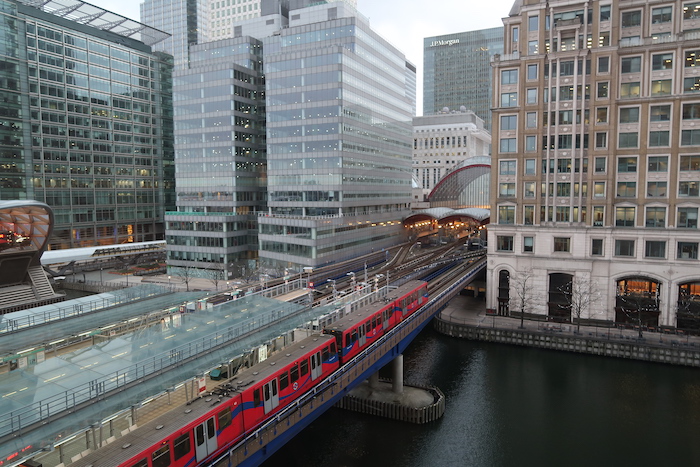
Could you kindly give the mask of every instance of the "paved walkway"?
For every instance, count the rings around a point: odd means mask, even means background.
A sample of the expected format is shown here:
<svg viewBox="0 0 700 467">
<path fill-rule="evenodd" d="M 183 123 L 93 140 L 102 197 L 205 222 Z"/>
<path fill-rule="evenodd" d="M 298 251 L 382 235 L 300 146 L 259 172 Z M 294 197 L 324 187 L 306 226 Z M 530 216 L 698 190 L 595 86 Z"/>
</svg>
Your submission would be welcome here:
<svg viewBox="0 0 700 467">
<path fill-rule="evenodd" d="M 513 330 L 520 329 L 520 317 L 497 316 L 486 313 L 486 304 L 485 299 L 462 295 L 457 295 L 438 316 L 442 321 L 473 327 L 490 327 Z M 581 325 L 577 335 L 577 325 L 572 324 L 537 321 L 525 319 L 523 324 L 525 329 L 530 332 L 540 332 L 545 334 L 581 336 L 585 337 L 631 341 L 639 339 L 639 331 L 635 329 L 621 329 L 617 327 L 605 327 Z M 642 331 L 643 342 L 647 344 L 657 344 L 671 347 L 680 346 L 700 348 L 700 337 L 688 335 L 682 331 L 672 332 L 662 332 Z"/>
</svg>

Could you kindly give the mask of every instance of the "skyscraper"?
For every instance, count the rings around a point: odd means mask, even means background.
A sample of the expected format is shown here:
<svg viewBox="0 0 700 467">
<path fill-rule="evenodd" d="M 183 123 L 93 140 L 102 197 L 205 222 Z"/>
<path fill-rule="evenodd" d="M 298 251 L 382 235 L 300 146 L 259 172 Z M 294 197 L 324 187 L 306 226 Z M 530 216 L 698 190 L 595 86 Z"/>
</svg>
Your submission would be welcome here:
<svg viewBox="0 0 700 467">
<path fill-rule="evenodd" d="M 38 10 L 33 3 L 4 0 L 0 33 L 6 46 L 0 76 L 4 103 L 0 133 L 0 199 L 35 199 L 53 207 L 56 225 L 48 247 L 53 249 L 163 239 L 163 210 L 171 199 L 164 184 L 164 171 L 172 162 L 171 85 L 172 57 L 153 52 L 150 46 L 168 34 L 77 0 L 69 10 L 59 2 L 45 1 Z"/>
<path fill-rule="evenodd" d="M 503 27 L 492 28 L 424 38 L 424 88 L 423 115 L 433 115 L 446 109 L 457 110 L 463 105 L 484 121 L 484 126 L 489 131 L 491 127 L 491 72 L 490 61 L 493 55 L 503 53 Z"/>
<path fill-rule="evenodd" d="M 492 222 L 489 229 L 488 303 L 504 312 L 522 312 L 564 321 L 602 322 L 653 328 L 670 327 L 697 331 L 700 327 L 700 275 L 698 271 L 698 220 L 700 174 L 700 130 L 694 128 L 700 115 L 700 39 L 697 32 L 700 9 L 699 3 L 633 1 L 617 2 L 517 1 L 510 17 L 504 19 L 505 54 L 494 59 L 494 91 L 493 107 L 494 173 L 492 177 Z M 532 291 L 537 298 L 523 311 L 521 302 L 512 298 L 520 290 Z M 581 299 L 592 301 L 580 310 Z"/>
<path fill-rule="evenodd" d="M 375 33 L 354 9 L 343 2 L 293 9 L 273 8 L 274 13 L 236 25 L 233 38 L 193 47 L 189 71 L 176 74 L 176 152 L 178 172 L 178 211 L 168 214 L 168 235 L 182 243 L 169 245 L 169 258 L 174 265 L 238 273 L 235 263 L 246 258 L 244 251 L 257 251 L 262 264 L 268 268 L 300 270 L 348 258 L 400 243 L 403 218 L 408 214 L 411 201 L 411 118 L 415 103 L 415 69 L 403 55 Z M 203 228 L 222 230 L 225 244 L 218 243 L 222 234 L 203 234 Z M 208 220 L 216 220 L 217 226 L 204 227 Z M 258 228 L 258 238 L 250 236 L 252 228 Z M 241 217 L 252 212 L 258 217 Z"/>
</svg>

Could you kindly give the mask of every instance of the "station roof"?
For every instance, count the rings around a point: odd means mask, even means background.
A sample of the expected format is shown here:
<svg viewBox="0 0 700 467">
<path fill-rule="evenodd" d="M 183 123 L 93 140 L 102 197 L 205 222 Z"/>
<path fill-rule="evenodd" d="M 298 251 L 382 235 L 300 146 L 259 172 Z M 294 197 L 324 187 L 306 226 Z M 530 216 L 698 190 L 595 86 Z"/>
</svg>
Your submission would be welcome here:
<svg viewBox="0 0 700 467">
<path fill-rule="evenodd" d="M 490 209 L 476 208 L 452 209 L 444 207 L 435 207 L 415 212 L 404 221 L 408 223 L 418 222 L 422 220 L 437 220 L 440 224 L 456 218 L 470 218 L 483 224 L 490 219 Z"/>
<path fill-rule="evenodd" d="M 53 225 L 54 219 L 53 212 L 49 206 L 41 202 L 30 200 L 12 200 L 8 201 L 0 201 L 0 230 L 11 230 L 30 237 L 32 247 L 39 251 L 43 251 L 47 244 L 53 229 Z"/>
</svg>

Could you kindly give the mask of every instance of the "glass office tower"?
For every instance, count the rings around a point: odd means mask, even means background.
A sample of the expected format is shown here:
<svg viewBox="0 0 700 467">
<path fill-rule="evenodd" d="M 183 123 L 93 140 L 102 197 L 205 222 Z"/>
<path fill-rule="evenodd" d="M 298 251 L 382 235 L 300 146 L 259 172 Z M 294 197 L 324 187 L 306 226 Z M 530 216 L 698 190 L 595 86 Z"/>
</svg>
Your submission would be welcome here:
<svg viewBox="0 0 700 467">
<path fill-rule="evenodd" d="M 409 212 L 411 197 L 411 116 L 415 103 L 409 96 L 415 95 L 414 81 L 407 79 L 411 67 L 402 54 L 370 29 L 368 22 L 349 7 L 339 3 L 311 7 L 290 12 L 290 26 L 265 39 L 265 66 L 267 109 L 267 129 L 269 210 L 259 217 L 261 261 L 266 264 L 288 267 L 293 265 L 316 266 L 350 258 L 399 243 L 402 233 L 402 220 Z"/>
<path fill-rule="evenodd" d="M 163 180 L 164 169 L 172 162 L 172 126 L 169 122 L 172 104 L 170 94 L 172 62 L 170 56 L 152 52 L 149 45 L 168 36 L 162 32 L 77 0 L 69 10 L 61 3 L 49 1 L 41 4 L 41 10 L 18 2 L 0 1 L 0 32 L 3 44 L 0 89 L 4 102 L 0 127 L 0 199 L 34 199 L 51 205 L 55 215 L 55 229 L 49 245 L 52 249 L 155 240 L 163 238 L 163 210 L 168 198 Z"/>
<path fill-rule="evenodd" d="M 490 62 L 493 55 L 503 53 L 503 27 L 492 28 L 424 38 L 424 92 L 423 115 L 433 115 L 441 111 L 446 107 L 450 110 L 457 110 L 463 105 L 482 119 L 487 130 L 491 129 L 491 71 Z"/>
</svg>

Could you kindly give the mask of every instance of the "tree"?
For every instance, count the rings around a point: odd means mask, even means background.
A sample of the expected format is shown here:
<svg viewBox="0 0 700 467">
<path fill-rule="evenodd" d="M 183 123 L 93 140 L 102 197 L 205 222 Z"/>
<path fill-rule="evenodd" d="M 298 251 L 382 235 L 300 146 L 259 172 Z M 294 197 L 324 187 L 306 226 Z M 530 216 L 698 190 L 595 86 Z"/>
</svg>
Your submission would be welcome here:
<svg viewBox="0 0 700 467">
<path fill-rule="evenodd" d="M 173 275 L 179 277 L 186 286 L 186 291 L 189 291 L 189 284 L 195 276 L 196 268 L 189 266 L 184 266 L 178 267 L 173 268 Z"/>
<path fill-rule="evenodd" d="M 225 272 L 220 269 L 211 269 L 207 271 L 208 275 L 208 279 L 212 282 L 215 287 L 215 290 L 218 291 L 219 283 L 225 280 Z"/>
<path fill-rule="evenodd" d="M 533 290 L 532 283 L 534 279 L 534 274 L 530 268 L 510 277 L 510 284 L 513 295 L 510 296 L 510 305 L 511 309 L 519 310 L 521 317 L 520 329 L 524 329 L 524 318 L 525 312 L 533 306 L 536 297 Z"/>
<path fill-rule="evenodd" d="M 582 314 L 594 303 L 600 299 L 600 293 L 597 282 L 591 280 L 586 278 L 575 278 L 560 290 L 565 296 L 567 302 L 567 306 L 571 312 L 572 319 L 576 318 L 577 324 L 576 333 L 579 334 Z"/>
</svg>

